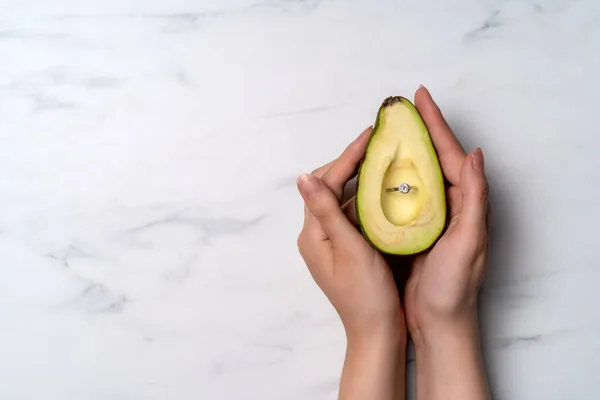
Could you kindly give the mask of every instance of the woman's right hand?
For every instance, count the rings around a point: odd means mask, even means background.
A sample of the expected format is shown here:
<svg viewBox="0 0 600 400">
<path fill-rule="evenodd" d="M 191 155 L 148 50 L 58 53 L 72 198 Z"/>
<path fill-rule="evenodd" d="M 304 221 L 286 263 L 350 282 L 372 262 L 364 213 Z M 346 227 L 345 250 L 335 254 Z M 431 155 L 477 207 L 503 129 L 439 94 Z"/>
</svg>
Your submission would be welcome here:
<svg viewBox="0 0 600 400">
<path fill-rule="evenodd" d="M 426 88 L 420 88 L 415 95 L 415 103 L 427 126 L 439 157 L 445 178 L 450 183 L 446 193 L 449 206 L 449 224 L 444 234 L 430 250 L 415 257 L 405 290 L 405 303 L 407 315 L 407 322 L 414 341 L 425 341 L 439 329 L 462 324 L 476 317 L 478 292 L 484 276 L 488 255 L 488 185 L 484 170 L 483 152 L 479 148 L 467 155 L 455 137 Z"/>
<path fill-rule="evenodd" d="M 449 224 L 444 234 L 430 250 L 415 257 L 405 288 L 404 302 L 407 326 L 415 346 L 417 370 L 417 389 L 420 399 L 489 399 L 490 395 L 481 353 L 477 312 L 477 297 L 485 272 L 488 256 L 489 241 L 488 232 L 488 185 L 484 170 L 483 153 L 479 148 L 467 155 L 455 137 L 427 90 L 421 86 L 415 96 L 415 104 L 429 131 L 440 160 L 444 175 L 449 184 L 447 195 L 449 207 Z"/>
</svg>

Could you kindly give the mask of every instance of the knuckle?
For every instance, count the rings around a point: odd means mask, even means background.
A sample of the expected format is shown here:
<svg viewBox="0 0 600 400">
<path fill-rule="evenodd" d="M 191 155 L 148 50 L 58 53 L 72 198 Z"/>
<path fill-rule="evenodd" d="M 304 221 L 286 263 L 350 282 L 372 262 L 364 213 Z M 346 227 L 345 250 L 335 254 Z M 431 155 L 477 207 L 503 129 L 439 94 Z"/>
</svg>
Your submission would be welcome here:
<svg viewBox="0 0 600 400">
<path fill-rule="evenodd" d="M 320 220 L 326 220 L 324 221 L 335 219 L 338 213 L 338 208 L 341 212 L 341 208 L 337 205 L 331 202 L 331 203 L 324 204 L 318 209 L 317 213 Z"/>
<path fill-rule="evenodd" d="M 312 249 L 312 245 L 314 242 L 314 234 L 311 238 L 311 234 L 303 230 L 299 235 L 297 239 L 297 245 L 298 251 L 302 258 L 306 260 L 311 258 Z"/>
<path fill-rule="evenodd" d="M 301 254 L 305 251 L 306 241 L 305 236 L 306 236 L 304 232 L 301 232 L 298 237 L 297 240 L 297 245 L 298 249 Z"/>
<path fill-rule="evenodd" d="M 468 253 L 475 254 L 485 241 L 486 240 L 485 233 L 480 227 L 479 224 L 475 225 L 468 223 L 463 224 L 458 222 L 457 229 L 457 233 L 461 238 L 461 247 Z"/>
<path fill-rule="evenodd" d="M 331 167 L 333 165 L 333 161 L 313 170 L 311 173 L 311 175 L 316 177 L 320 179 L 321 178 L 324 176 Z"/>
<path fill-rule="evenodd" d="M 485 183 L 482 187 L 479 192 L 479 196 L 482 201 L 486 201 L 487 202 L 489 198 L 489 187 L 487 183 Z"/>
<path fill-rule="evenodd" d="M 477 250 L 480 246 L 480 240 L 479 235 L 475 234 L 471 234 L 466 238 L 464 242 L 465 244 L 465 249 L 467 249 L 469 253 L 476 253 Z"/>
</svg>

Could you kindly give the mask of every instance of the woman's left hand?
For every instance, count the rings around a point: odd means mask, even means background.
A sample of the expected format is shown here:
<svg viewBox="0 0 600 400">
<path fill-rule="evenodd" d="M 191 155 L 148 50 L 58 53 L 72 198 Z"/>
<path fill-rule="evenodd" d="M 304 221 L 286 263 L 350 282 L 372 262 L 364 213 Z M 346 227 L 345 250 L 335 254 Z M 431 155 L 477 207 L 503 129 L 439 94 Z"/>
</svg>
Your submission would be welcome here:
<svg viewBox="0 0 600 400">
<path fill-rule="evenodd" d="M 339 158 L 319 168 L 309 175 L 302 175 L 298 180 L 298 188 L 305 202 L 305 219 L 304 226 L 298 238 L 299 250 L 315 281 L 329 299 L 339 314 L 350 340 L 364 340 L 380 335 L 406 337 L 404 317 L 398 292 L 391 270 L 382 255 L 369 245 L 357 228 L 349 221 L 341 207 L 344 186 L 353 176 L 363 155 L 372 129 L 368 128 L 354 142 L 350 144 Z"/>
<path fill-rule="evenodd" d="M 315 281 L 329 299 L 340 316 L 347 335 L 347 353 L 340 386 L 339 399 L 404 399 L 406 328 L 403 310 L 394 277 L 384 258 L 368 243 L 346 215 L 341 205 L 344 187 L 353 176 L 364 153 L 372 129 L 368 128 L 337 159 L 316 170 L 311 175 L 302 175 L 298 180 L 298 188 L 305 202 L 305 219 L 303 228 L 298 238 L 299 250 Z"/>
</svg>

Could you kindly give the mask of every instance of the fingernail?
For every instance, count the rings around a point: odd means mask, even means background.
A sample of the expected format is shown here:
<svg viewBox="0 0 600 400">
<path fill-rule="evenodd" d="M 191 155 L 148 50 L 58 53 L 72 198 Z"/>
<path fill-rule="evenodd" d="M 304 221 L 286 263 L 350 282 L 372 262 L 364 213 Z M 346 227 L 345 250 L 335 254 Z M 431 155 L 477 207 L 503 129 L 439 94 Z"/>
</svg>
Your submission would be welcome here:
<svg viewBox="0 0 600 400">
<path fill-rule="evenodd" d="M 476 148 L 472 155 L 472 160 L 473 168 L 477 171 L 483 171 L 484 167 L 484 157 L 482 151 L 480 147 Z"/>
<path fill-rule="evenodd" d="M 372 125 L 369 125 L 368 127 L 364 129 L 360 135 L 358 136 L 357 141 L 361 141 L 359 140 L 363 138 L 363 137 L 368 136 L 369 133 L 372 128 Z"/>
<path fill-rule="evenodd" d="M 358 146 L 370 136 L 371 128 L 372 130 L 372 125 L 362 131 L 361 134 L 348 146 Z"/>
<path fill-rule="evenodd" d="M 315 177 L 307 174 L 302 174 L 297 180 L 297 185 L 301 195 L 305 198 L 309 197 L 313 193 L 317 191 L 318 187 L 318 184 Z"/>
</svg>

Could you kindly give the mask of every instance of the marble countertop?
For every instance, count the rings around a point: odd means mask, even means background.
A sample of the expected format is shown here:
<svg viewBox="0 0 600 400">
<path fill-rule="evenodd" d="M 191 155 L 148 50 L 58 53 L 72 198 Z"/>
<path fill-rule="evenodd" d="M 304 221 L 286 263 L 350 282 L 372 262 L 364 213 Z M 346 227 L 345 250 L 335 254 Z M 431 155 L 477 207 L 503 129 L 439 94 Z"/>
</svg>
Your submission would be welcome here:
<svg viewBox="0 0 600 400">
<path fill-rule="evenodd" d="M 468 151 L 480 145 L 486 154 L 494 210 L 493 255 L 483 293 L 481 314 L 487 364 L 496 400 L 596 400 L 600 394 L 600 270 L 599 266 L 600 183 L 600 3 L 590 0 L 487 1 L 191 0 L 120 1 L 4 0 L 0 3 L 0 399 L 180 399 L 335 399 L 345 344 L 343 329 L 332 307 L 311 279 L 295 247 L 302 220 L 302 205 L 294 179 L 333 158 L 365 127 L 372 123 L 378 106 L 387 95 L 411 96 L 420 83 L 428 86 Z"/>
</svg>

